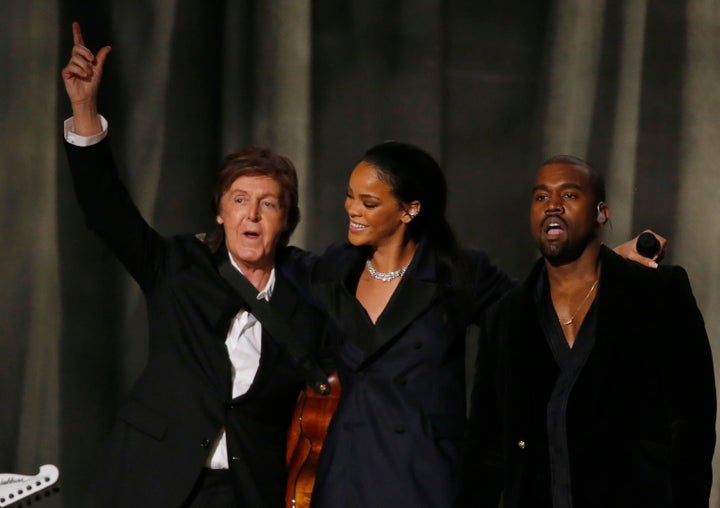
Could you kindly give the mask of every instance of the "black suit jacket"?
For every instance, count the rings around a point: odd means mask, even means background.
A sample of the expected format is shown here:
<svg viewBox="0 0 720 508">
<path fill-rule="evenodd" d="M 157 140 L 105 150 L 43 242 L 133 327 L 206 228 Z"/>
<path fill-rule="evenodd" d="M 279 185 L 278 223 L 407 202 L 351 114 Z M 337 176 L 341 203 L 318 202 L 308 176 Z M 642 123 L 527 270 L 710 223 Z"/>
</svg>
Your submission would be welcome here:
<svg viewBox="0 0 720 508">
<path fill-rule="evenodd" d="M 603 246 L 602 270 L 597 299 L 597 323 L 594 346 L 571 392 L 566 413 L 573 501 L 574 508 L 599 507 L 666 507 L 685 508 L 707 507 L 712 478 L 711 461 L 714 449 L 716 402 L 712 358 L 702 317 L 697 307 L 685 271 L 679 267 L 663 267 L 653 270 L 623 259 Z M 508 295 L 491 312 L 485 326 L 472 399 L 469 439 L 466 454 L 463 506 L 496 507 L 502 491 L 505 508 L 550 506 L 546 406 L 559 370 L 541 328 L 534 296 L 539 277 L 543 276 L 544 262 L 540 260 L 524 285 Z"/>
<path fill-rule="evenodd" d="M 232 319 L 244 305 L 237 292 L 218 274 L 218 263 L 229 255 L 223 247 L 215 253 L 194 236 L 161 237 L 143 220 L 119 178 L 106 140 L 94 146 L 81 148 L 65 143 L 77 196 L 90 228 L 102 237 L 142 289 L 146 299 L 150 340 L 147 364 L 118 413 L 100 469 L 98 506 L 117 507 L 177 508 L 183 503 L 194 485 L 222 428 L 226 428 L 230 466 L 239 507 L 283 507 L 286 483 L 285 454 L 286 433 L 298 392 L 303 386 L 303 378 L 263 328 L 261 360 L 257 374 L 246 395 L 231 399 L 231 365 L 224 342 Z M 289 281 L 291 267 L 286 261 L 291 249 L 280 249 L 276 258 L 276 284 L 270 303 L 289 319 L 295 338 L 312 351 L 319 350 L 324 331 L 324 318 L 304 302 Z"/>
</svg>

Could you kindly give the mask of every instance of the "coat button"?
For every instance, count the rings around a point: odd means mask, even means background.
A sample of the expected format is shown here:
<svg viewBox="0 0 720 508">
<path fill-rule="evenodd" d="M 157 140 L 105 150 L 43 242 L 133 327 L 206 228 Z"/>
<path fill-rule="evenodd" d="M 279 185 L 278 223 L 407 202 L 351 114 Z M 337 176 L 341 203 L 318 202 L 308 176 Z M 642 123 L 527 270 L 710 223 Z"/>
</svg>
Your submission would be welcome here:
<svg viewBox="0 0 720 508">
<path fill-rule="evenodd" d="M 407 383 L 407 379 L 404 375 L 400 375 L 395 378 L 395 382 L 399 385 L 404 385 Z"/>
<path fill-rule="evenodd" d="M 233 461 L 239 461 L 241 460 L 240 457 L 236 456 L 232 456 L 231 459 Z"/>
<path fill-rule="evenodd" d="M 520 449 L 523 450 L 526 448 L 526 442 L 522 440 L 519 440 L 517 444 Z"/>
<path fill-rule="evenodd" d="M 395 426 L 394 431 L 398 434 L 404 434 L 406 430 L 404 426 L 400 425 L 396 425 L 398 426 Z"/>
<path fill-rule="evenodd" d="M 419 342 L 415 342 L 413 346 L 416 349 L 421 349 L 423 347 L 423 343 L 418 341 Z"/>
<path fill-rule="evenodd" d="M 209 448 L 211 443 L 212 442 L 208 439 L 205 439 L 201 441 L 200 445 L 204 448 Z"/>
</svg>

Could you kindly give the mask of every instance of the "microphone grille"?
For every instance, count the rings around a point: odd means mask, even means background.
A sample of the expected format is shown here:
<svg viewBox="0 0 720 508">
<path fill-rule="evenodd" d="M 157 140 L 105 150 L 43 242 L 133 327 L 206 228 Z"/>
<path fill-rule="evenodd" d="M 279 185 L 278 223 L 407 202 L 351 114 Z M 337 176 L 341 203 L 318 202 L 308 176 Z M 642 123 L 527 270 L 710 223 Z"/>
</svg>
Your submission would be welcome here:
<svg viewBox="0 0 720 508">
<path fill-rule="evenodd" d="M 638 238 L 636 242 L 636 251 L 645 257 L 652 258 L 658 253 L 660 246 L 658 239 L 652 234 L 648 232 L 643 232 Z"/>
</svg>

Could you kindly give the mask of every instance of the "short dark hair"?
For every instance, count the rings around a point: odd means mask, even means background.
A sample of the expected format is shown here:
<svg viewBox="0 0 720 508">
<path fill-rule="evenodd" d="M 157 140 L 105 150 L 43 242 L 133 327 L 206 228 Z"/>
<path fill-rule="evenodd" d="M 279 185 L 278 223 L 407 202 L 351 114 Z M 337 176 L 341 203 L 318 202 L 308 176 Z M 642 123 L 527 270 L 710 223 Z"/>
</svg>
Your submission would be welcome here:
<svg viewBox="0 0 720 508">
<path fill-rule="evenodd" d="M 540 168 L 553 164 L 568 164 L 583 168 L 589 173 L 591 188 L 595 198 L 598 202 L 606 200 L 606 187 L 603 175 L 588 162 L 576 156 L 559 154 L 550 157 L 541 164 Z"/>
<path fill-rule="evenodd" d="M 268 147 L 256 145 L 250 145 L 225 156 L 217 173 L 213 188 L 212 205 L 214 213 L 218 215 L 222 197 L 238 178 L 244 176 L 267 176 L 277 181 L 281 188 L 280 205 L 287 214 L 287 227 L 280 237 L 279 243 L 282 247 L 287 245 L 292 234 L 300 221 L 298 182 L 295 166 L 289 158 L 278 154 Z M 216 240 L 224 240 L 224 234 L 218 232 L 222 236 Z"/>
</svg>

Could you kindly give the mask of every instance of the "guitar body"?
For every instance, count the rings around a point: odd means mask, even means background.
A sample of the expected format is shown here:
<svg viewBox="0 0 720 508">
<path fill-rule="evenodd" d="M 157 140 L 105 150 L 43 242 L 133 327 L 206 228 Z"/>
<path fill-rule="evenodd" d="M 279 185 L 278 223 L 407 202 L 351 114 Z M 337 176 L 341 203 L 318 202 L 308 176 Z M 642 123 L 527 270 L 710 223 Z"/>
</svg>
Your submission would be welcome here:
<svg viewBox="0 0 720 508">
<path fill-rule="evenodd" d="M 0 474 L 0 507 L 6 507 L 19 502 L 24 499 L 32 496 L 36 496 L 47 489 L 58 481 L 59 475 L 59 471 L 56 466 L 49 464 L 41 466 L 38 474 L 34 476 L 28 476 L 9 473 Z"/>
<path fill-rule="evenodd" d="M 339 401 L 341 390 L 339 381 L 336 371 L 329 376 L 331 390 L 329 395 L 320 395 L 308 387 L 299 395 L 290 427 L 288 431 L 287 454 L 288 484 L 286 494 L 286 508 L 309 508 L 311 495 L 315 481 L 317 466 L 320 454 L 330 421 Z"/>
</svg>

